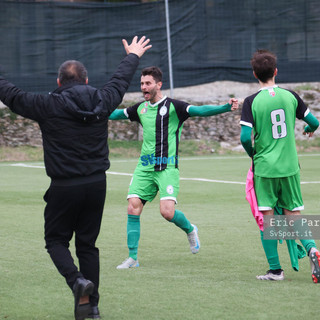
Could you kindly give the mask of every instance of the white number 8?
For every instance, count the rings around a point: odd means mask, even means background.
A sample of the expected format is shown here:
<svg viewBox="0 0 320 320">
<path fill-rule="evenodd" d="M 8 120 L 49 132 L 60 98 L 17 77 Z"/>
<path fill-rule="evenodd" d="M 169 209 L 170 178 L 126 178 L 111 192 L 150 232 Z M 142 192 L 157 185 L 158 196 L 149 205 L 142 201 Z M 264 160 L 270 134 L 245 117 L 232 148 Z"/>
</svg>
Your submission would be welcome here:
<svg viewBox="0 0 320 320">
<path fill-rule="evenodd" d="M 272 134 L 274 139 L 278 139 L 286 137 L 287 133 L 287 130 L 285 120 L 285 113 L 283 109 L 278 109 L 271 112 L 271 120 L 273 125 L 272 128 Z"/>
</svg>

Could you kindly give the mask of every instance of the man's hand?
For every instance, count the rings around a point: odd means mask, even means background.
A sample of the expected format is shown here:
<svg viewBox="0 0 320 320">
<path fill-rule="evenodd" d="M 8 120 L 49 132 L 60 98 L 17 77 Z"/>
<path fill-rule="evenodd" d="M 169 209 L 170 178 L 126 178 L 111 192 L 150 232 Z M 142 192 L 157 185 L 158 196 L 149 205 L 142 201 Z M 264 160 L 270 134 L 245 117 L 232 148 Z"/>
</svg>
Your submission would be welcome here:
<svg viewBox="0 0 320 320">
<path fill-rule="evenodd" d="M 148 44 L 150 41 L 150 39 L 146 39 L 146 38 L 144 35 L 138 42 L 138 36 L 135 36 L 132 41 L 130 45 L 128 43 L 124 38 L 122 41 L 123 45 L 127 54 L 133 53 L 140 57 L 149 49 L 153 46 Z"/>
<path fill-rule="evenodd" d="M 312 137 L 314 133 L 315 132 L 309 132 L 303 131 L 303 135 L 309 135 L 307 136 Z"/>
<path fill-rule="evenodd" d="M 239 104 L 237 99 L 233 98 L 231 98 L 228 103 L 231 105 L 231 111 L 237 110 L 239 108 Z"/>
</svg>

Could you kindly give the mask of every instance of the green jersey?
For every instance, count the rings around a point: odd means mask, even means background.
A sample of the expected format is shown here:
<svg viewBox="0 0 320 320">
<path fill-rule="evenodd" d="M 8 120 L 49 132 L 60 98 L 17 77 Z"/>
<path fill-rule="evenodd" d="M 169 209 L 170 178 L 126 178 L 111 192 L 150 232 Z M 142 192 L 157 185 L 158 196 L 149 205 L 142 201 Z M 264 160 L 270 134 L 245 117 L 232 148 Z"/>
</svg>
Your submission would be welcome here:
<svg viewBox="0 0 320 320">
<path fill-rule="evenodd" d="M 253 158 L 255 175 L 268 178 L 276 178 L 292 176 L 299 171 L 299 166 L 295 140 L 295 118 L 302 119 L 309 113 L 309 110 L 301 99 L 295 92 L 280 88 L 277 86 L 263 88 L 257 93 L 248 97 L 244 100 L 240 124 L 253 128 L 254 140 L 254 153 Z"/>
<path fill-rule="evenodd" d="M 183 123 L 189 116 L 188 109 L 189 104 L 185 102 L 168 98 L 164 96 L 161 100 L 154 104 L 152 104 L 148 101 L 138 103 L 124 110 L 126 115 L 130 120 L 139 122 L 143 128 L 143 142 L 138 168 L 145 171 L 162 171 L 169 167 L 178 168 L 178 149 Z"/>
</svg>

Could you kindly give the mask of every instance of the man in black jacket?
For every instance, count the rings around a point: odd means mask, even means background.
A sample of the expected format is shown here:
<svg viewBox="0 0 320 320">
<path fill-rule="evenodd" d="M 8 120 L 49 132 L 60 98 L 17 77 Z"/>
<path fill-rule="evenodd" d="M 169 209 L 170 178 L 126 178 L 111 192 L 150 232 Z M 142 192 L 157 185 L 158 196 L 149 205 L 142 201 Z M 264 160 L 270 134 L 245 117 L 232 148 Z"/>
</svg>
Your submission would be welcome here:
<svg viewBox="0 0 320 320">
<path fill-rule="evenodd" d="M 45 165 L 47 174 L 51 179 L 51 184 L 44 197 L 46 204 L 44 215 L 45 219 L 45 236 L 46 248 L 57 269 L 65 278 L 74 295 L 75 305 L 74 313 L 77 320 L 88 318 L 100 318 L 98 307 L 99 297 L 98 289 L 99 285 L 99 251 L 95 244 L 100 228 L 106 192 L 106 177 L 105 172 L 110 166 L 108 155 L 109 151 L 107 142 L 108 132 L 108 117 L 121 102 L 139 63 L 139 58 L 150 48 L 149 39 L 134 37 L 130 46 L 126 40 L 122 40 L 127 54 L 118 67 L 111 79 L 99 90 L 88 85 L 87 71 L 82 63 L 73 60 L 67 61 L 60 66 L 57 81 L 59 87 L 52 94 L 44 95 L 25 92 L 0 77 L 0 100 L 14 112 L 24 117 L 29 118 L 38 122 L 42 133 Z M 76 252 L 79 263 L 79 271 L 74 263 L 71 253 L 68 248 L 74 232 Z"/>
</svg>

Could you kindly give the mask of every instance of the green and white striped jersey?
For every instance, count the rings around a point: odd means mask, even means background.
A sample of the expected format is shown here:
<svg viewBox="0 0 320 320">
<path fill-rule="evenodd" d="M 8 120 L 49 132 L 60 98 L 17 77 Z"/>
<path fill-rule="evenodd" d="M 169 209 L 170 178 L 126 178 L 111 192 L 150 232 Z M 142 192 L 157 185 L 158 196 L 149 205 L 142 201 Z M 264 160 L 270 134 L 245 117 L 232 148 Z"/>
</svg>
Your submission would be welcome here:
<svg viewBox="0 0 320 320">
<path fill-rule="evenodd" d="M 152 104 L 148 101 L 138 103 L 124 110 L 126 115 L 130 120 L 139 122 L 143 128 L 143 142 L 138 168 L 145 171 L 160 171 L 170 167 L 178 167 L 178 149 L 183 123 L 189 117 L 188 108 L 189 104 L 185 102 L 169 98 L 165 96 L 161 100 L 154 104 Z"/>
</svg>

